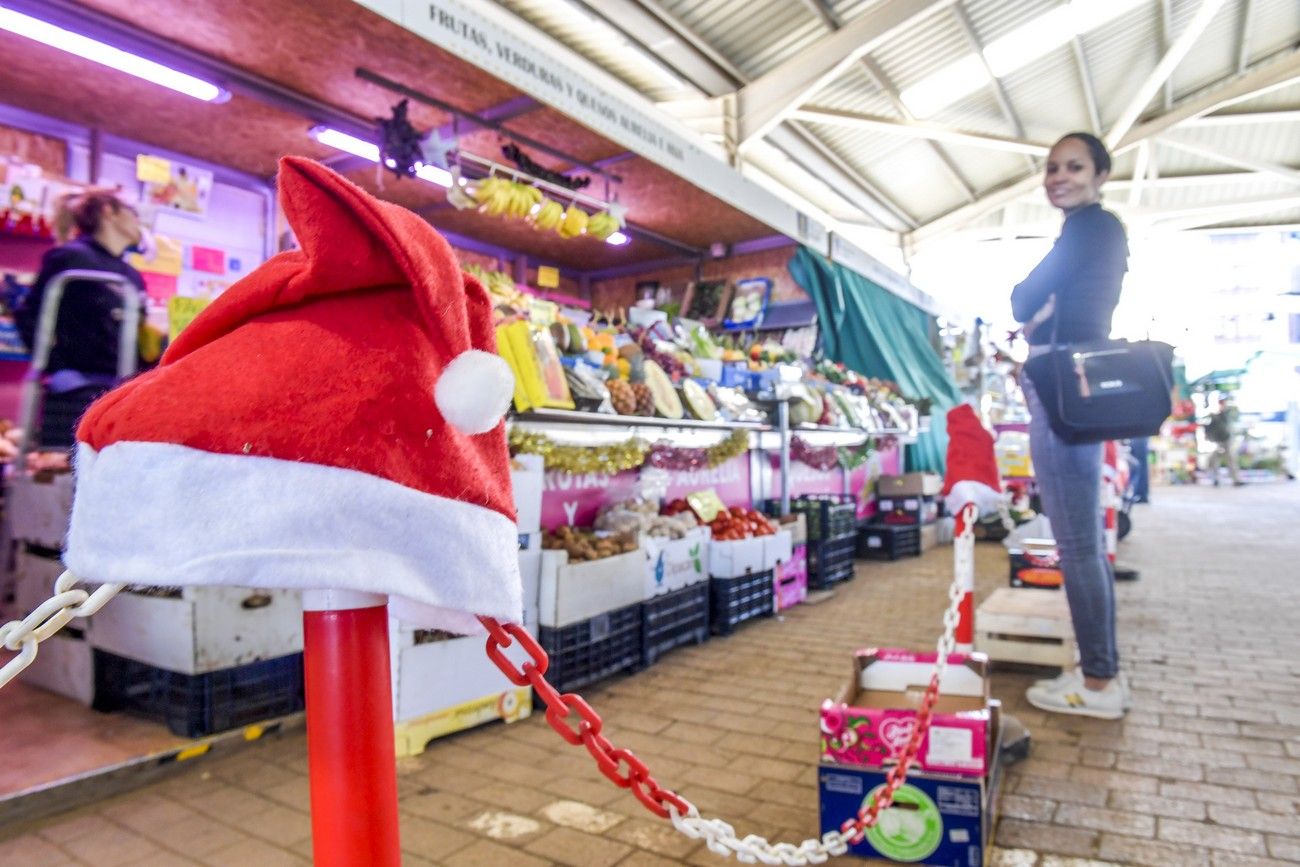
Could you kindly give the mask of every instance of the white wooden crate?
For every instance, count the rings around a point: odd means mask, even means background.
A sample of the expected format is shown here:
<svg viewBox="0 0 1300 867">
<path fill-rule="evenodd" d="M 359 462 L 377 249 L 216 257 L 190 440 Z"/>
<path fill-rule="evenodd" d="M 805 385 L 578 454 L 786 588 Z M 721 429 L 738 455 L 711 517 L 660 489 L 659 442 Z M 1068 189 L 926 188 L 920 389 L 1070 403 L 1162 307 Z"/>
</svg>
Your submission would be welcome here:
<svg viewBox="0 0 1300 867">
<path fill-rule="evenodd" d="M 73 493 L 73 478 L 71 474 L 58 474 L 46 481 L 38 481 L 31 476 L 19 473 L 10 478 L 6 507 L 11 539 L 31 542 L 55 550 L 61 549 L 68 529 Z"/>
<path fill-rule="evenodd" d="M 161 597 L 123 591 L 86 622 L 86 637 L 93 647 L 166 670 L 186 674 L 201 674 L 300 652 L 303 646 L 301 597 L 296 591 L 209 586 L 180 588 L 180 596 Z"/>
<path fill-rule="evenodd" d="M 1075 664 L 1076 656 L 1075 638 L 1065 595 L 1061 590 L 1004 587 L 994 591 L 977 610 L 975 616 L 975 647 L 995 661 L 1069 668 Z"/>
</svg>

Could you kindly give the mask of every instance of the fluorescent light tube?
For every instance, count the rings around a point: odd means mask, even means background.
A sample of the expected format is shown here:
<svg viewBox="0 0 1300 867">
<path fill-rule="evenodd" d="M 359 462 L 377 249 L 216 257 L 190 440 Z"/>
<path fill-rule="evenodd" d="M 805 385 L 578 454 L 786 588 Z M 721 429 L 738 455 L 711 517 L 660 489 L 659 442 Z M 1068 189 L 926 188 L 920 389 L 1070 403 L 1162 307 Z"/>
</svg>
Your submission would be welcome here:
<svg viewBox="0 0 1300 867">
<path fill-rule="evenodd" d="M 309 135 L 322 144 L 353 155 L 371 162 L 379 162 L 379 148 L 376 144 L 329 127 L 318 126 L 309 130 Z M 418 165 L 415 176 L 430 183 L 449 189 L 453 182 L 450 172 L 437 166 L 427 165 Z"/>
<path fill-rule="evenodd" d="M 621 231 L 616 231 L 606 239 L 606 243 L 615 246 L 622 246 L 630 243 L 631 239 L 628 235 Z"/>
<path fill-rule="evenodd" d="M 222 102 L 229 98 L 229 93 L 217 85 L 41 20 L 0 6 L 0 29 L 16 34 L 200 100 L 210 102 Z"/>
</svg>

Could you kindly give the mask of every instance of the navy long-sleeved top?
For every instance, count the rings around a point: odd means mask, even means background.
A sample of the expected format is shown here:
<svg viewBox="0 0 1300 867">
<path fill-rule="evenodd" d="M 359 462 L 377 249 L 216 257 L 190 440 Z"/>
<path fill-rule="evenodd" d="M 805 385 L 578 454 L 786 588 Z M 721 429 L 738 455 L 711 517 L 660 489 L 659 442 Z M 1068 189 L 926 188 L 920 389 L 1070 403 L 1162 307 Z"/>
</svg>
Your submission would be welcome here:
<svg viewBox="0 0 1300 867">
<path fill-rule="evenodd" d="M 1123 278 L 1127 268 L 1128 247 L 1124 227 L 1117 217 L 1096 203 L 1080 209 L 1067 216 L 1060 235 L 1049 253 L 1013 291 L 1011 298 L 1013 314 L 1018 322 L 1028 323 L 1054 294 L 1056 300 L 1053 314 L 1033 329 L 1027 340 L 1032 345 L 1051 344 L 1054 326 L 1058 344 L 1106 339 L 1110 333 L 1113 312 L 1118 302 Z"/>
<path fill-rule="evenodd" d="M 73 281 L 65 287 L 56 322 L 54 341 L 46 367 L 46 371 L 73 370 L 88 374 L 116 376 L 123 300 L 117 291 L 103 284 L 87 281 Z M 91 238 L 82 237 L 47 252 L 43 257 L 41 269 L 31 291 L 15 314 L 16 323 L 25 343 L 33 350 L 46 285 L 58 274 L 65 271 L 86 269 L 121 274 L 144 296 L 144 280 L 135 269 Z"/>
</svg>

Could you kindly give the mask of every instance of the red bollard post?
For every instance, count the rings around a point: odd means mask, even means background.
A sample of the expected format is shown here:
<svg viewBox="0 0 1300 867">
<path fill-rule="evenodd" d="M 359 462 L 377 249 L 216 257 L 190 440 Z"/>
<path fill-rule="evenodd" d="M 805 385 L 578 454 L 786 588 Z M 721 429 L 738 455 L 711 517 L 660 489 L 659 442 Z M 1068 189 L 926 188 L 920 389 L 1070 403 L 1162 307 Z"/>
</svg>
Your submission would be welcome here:
<svg viewBox="0 0 1300 867">
<path fill-rule="evenodd" d="M 307 729 L 314 864 L 318 867 L 401 867 L 397 802 L 394 732 L 386 597 L 349 591 L 310 591 L 304 593 L 304 658 Z"/>
<path fill-rule="evenodd" d="M 974 627 L 974 525 L 978 519 L 978 508 L 972 503 L 966 503 L 955 518 L 953 546 L 955 579 L 961 587 L 963 594 L 959 607 L 959 620 L 955 632 L 955 649 L 960 653 L 970 653 L 973 649 Z"/>
</svg>

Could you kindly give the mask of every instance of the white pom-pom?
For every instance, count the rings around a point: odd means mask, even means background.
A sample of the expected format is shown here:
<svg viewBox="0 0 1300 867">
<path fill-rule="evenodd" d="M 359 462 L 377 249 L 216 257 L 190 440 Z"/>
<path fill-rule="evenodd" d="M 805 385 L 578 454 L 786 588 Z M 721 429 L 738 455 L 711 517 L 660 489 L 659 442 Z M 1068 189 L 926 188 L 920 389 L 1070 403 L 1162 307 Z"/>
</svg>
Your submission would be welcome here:
<svg viewBox="0 0 1300 867">
<path fill-rule="evenodd" d="M 1004 494 L 984 483 L 972 480 L 963 480 L 955 483 L 945 499 L 947 514 L 955 516 L 967 502 L 974 503 L 982 516 L 996 513 L 1006 498 Z"/>
<path fill-rule="evenodd" d="M 447 422 L 466 434 L 479 434 L 492 430 L 502 419 L 513 397 L 514 387 L 513 373 L 507 363 L 497 355 L 479 350 L 468 350 L 456 356 L 443 371 L 435 386 L 434 392 L 435 403 Z"/>
</svg>

